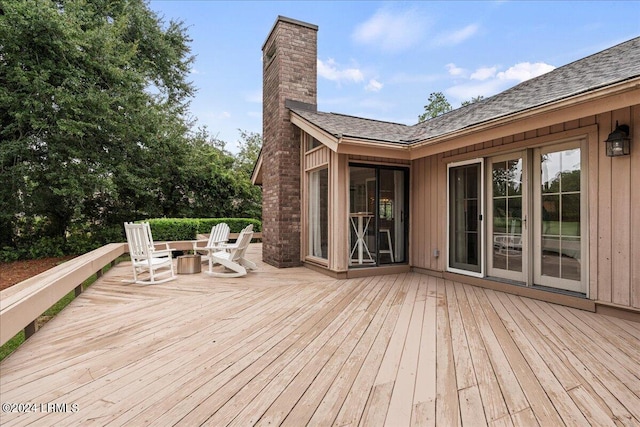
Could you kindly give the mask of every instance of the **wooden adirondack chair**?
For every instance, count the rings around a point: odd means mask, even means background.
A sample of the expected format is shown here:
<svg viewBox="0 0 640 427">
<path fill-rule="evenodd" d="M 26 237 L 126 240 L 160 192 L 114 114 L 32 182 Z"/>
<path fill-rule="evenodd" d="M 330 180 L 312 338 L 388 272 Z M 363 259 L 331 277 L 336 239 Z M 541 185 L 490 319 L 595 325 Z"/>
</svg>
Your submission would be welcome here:
<svg viewBox="0 0 640 427">
<path fill-rule="evenodd" d="M 175 279 L 171 250 L 167 249 L 161 250 L 155 250 L 154 247 L 150 227 L 148 223 L 143 224 L 125 223 L 124 225 L 133 269 L 134 283 L 143 284 L 154 284 L 163 283 Z M 149 279 L 140 279 L 138 275 L 145 272 L 149 273 Z"/>
<path fill-rule="evenodd" d="M 247 275 L 247 269 L 254 270 L 257 268 L 256 264 L 246 259 L 245 254 L 253 236 L 253 226 L 251 225 L 242 230 L 235 244 L 229 244 L 222 246 L 225 249 L 212 253 L 209 259 L 209 269 L 206 273 L 215 277 L 239 277 Z M 220 264 L 231 272 L 217 272 L 213 271 L 213 265 Z"/>
<path fill-rule="evenodd" d="M 226 223 L 220 223 L 212 227 L 210 235 L 206 246 L 198 246 L 196 241 L 193 245 L 194 254 L 201 254 L 203 262 L 208 259 L 213 253 L 221 250 L 222 248 L 229 240 L 230 228 Z"/>
</svg>

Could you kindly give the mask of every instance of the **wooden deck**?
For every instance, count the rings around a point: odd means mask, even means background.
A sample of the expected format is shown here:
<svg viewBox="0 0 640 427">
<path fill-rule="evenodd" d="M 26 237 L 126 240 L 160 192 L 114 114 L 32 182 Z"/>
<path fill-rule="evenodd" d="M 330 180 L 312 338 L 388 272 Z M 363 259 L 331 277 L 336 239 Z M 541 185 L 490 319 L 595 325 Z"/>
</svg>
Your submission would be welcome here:
<svg viewBox="0 0 640 427">
<path fill-rule="evenodd" d="M 0 425 L 124 425 L 213 425 L 339 425 L 531 426 L 640 425 L 640 324 L 452 282 L 420 274 L 393 275 L 338 281 L 303 268 L 277 270 L 259 262 L 259 271 L 244 278 L 223 280 L 202 274 L 179 276 L 178 280 L 160 285 L 144 286 L 123 283 L 122 279 L 132 277 L 129 263 L 118 264 L 0 365 Z M 259 259 L 260 245 L 251 245 L 252 258 Z M 8 409 L 29 409 L 29 413 L 4 412 Z M 31 404 L 19 408 L 10 404 Z"/>
</svg>

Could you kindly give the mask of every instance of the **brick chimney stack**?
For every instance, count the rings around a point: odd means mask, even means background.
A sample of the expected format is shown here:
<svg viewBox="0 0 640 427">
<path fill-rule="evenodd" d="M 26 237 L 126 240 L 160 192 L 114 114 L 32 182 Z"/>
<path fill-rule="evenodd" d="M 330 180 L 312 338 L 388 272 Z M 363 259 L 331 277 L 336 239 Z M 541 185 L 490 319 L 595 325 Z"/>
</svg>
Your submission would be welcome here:
<svg viewBox="0 0 640 427">
<path fill-rule="evenodd" d="M 297 101 L 313 105 L 317 105 L 317 26 L 285 17 L 279 16 L 262 48 L 263 54 L 263 136 L 262 159 L 263 223 L 262 231 L 263 245 L 263 260 L 268 263 L 277 267 L 291 267 L 301 265 L 300 249 L 301 213 L 301 188 L 300 174 L 301 148 L 300 131 L 290 122 L 289 113 L 285 105 L 286 100 Z"/>
</svg>

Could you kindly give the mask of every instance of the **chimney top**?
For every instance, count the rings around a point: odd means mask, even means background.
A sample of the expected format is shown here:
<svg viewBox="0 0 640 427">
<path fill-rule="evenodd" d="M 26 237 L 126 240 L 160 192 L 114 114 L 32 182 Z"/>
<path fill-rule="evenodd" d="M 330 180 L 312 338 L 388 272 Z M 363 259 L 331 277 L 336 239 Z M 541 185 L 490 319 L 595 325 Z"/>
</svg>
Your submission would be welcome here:
<svg viewBox="0 0 640 427">
<path fill-rule="evenodd" d="M 266 44 L 274 30 L 279 22 L 284 22 L 308 28 L 313 30 L 318 31 L 318 26 L 313 24 L 286 17 L 279 15 L 273 25 L 264 43 L 263 42 L 262 50 L 264 50 Z"/>
</svg>

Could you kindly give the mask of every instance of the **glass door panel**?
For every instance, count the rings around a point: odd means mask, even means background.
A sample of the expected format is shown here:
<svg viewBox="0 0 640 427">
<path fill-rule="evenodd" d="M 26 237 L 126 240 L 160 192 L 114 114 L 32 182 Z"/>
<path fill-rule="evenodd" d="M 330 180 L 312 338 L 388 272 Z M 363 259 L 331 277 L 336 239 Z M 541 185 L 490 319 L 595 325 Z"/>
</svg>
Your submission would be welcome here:
<svg viewBox="0 0 640 427">
<path fill-rule="evenodd" d="M 490 200 L 491 206 L 489 212 L 488 231 L 489 239 L 488 243 L 489 255 L 488 259 L 489 269 L 489 275 L 504 278 L 521 281 L 525 281 L 526 239 L 524 205 L 525 198 L 523 156 L 516 154 L 507 157 L 503 156 L 492 159 L 490 174 L 492 184 L 489 188 L 488 200 Z"/>
<path fill-rule="evenodd" d="M 350 169 L 350 208 L 349 212 L 350 244 L 350 265 L 369 265 L 376 264 L 376 237 L 375 228 L 376 196 L 377 188 L 376 169 L 367 167 L 352 167 Z"/>
<path fill-rule="evenodd" d="M 482 255 L 481 251 L 482 241 L 482 233 L 481 220 L 482 206 L 481 202 L 482 198 L 482 165 L 479 161 L 468 164 L 450 167 L 448 180 L 449 190 L 449 253 L 448 263 L 450 269 L 461 270 L 465 272 L 482 273 Z"/>
<path fill-rule="evenodd" d="M 379 253 L 378 259 L 380 264 L 396 263 L 405 261 L 405 231 L 406 227 L 405 218 L 405 176 L 406 172 L 403 170 L 385 169 L 380 169 L 379 174 L 379 185 L 378 234 L 377 232 Z"/>
<path fill-rule="evenodd" d="M 324 168 L 319 170 L 308 173 L 308 233 L 307 240 L 308 242 L 307 255 L 323 259 L 328 259 L 329 232 L 328 227 L 328 208 L 329 204 L 328 195 L 328 168 Z"/>
<path fill-rule="evenodd" d="M 535 269 L 534 280 L 536 284 L 580 292 L 584 292 L 582 266 L 582 258 L 583 244 L 581 236 L 582 220 L 581 216 L 582 202 L 582 172 L 581 149 L 577 143 L 562 149 L 555 149 L 538 150 L 536 159 L 540 167 L 540 176 L 536 186 L 536 205 L 534 209 L 538 217 L 536 221 L 536 251 L 534 255 Z"/>
</svg>

